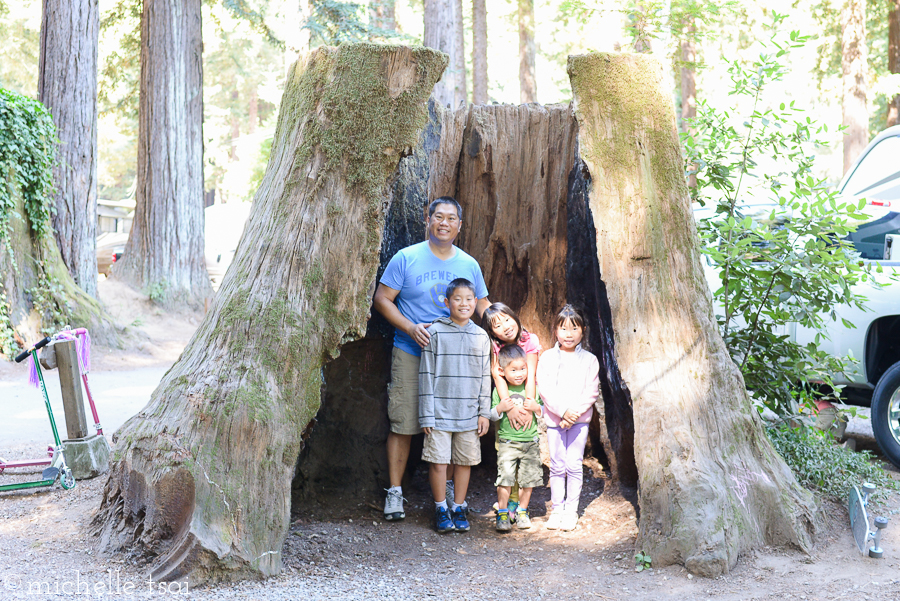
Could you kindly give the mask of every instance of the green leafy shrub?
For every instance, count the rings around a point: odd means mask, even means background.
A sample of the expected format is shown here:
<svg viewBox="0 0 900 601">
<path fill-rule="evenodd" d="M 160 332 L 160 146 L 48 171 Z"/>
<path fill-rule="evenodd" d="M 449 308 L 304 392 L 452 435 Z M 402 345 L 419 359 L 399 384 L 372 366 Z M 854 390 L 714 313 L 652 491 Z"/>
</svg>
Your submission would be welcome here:
<svg viewBox="0 0 900 601">
<path fill-rule="evenodd" d="M 713 211 L 697 220 L 706 259 L 718 268 L 720 286 L 714 290 L 718 323 L 731 356 L 741 370 L 748 389 L 769 408 L 782 417 L 798 415 L 800 408 L 828 395 L 837 400 L 832 375 L 852 370 L 852 359 L 834 357 L 819 348 L 829 321 L 837 318 L 833 307 L 844 304 L 861 308 L 866 300 L 852 289 L 859 282 L 871 281 L 873 268 L 863 262 L 845 237 L 855 229 L 853 223 L 867 220 L 862 201 L 852 203 L 838 198 L 823 179 L 813 176 L 814 150 L 825 143 L 816 138 L 828 129 L 813 122 L 795 103 L 767 105 L 763 94 L 769 84 L 786 76 L 782 62 L 790 49 L 804 46 L 809 38 L 793 31 L 785 42 L 776 30 L 783 16 L 775 14 L 769 53 L 762 53 L 749 67 L 736 60 L 729 66 L 733 96 L 749 98 L 750 111 L 742 117 L 728 109 L 722 110 L 700 102 L 697 115 L 682 138 L 688 175 L 696 175 L 697 185 L 692 191 L 693 199 Z M 787 335 L 793 323 L 818 332 L 815 341 L 803 346 Z"/>
<path fill-rule="evenodd" d="M 871 500 L 877 503 L 887 500 L 886 490 L 900 490 L 900 484 L 879 466 L 871 461 L 872 454 L 868 451 L 853 452 L 836 445 L 828 433 L 805 427 L 794 428 L 784 425 L 767 429 L 767 433 L 774 446 L 790 467 L 802 485 L 844 503 L 852 486 L 870 482 L 878 487 Z"/>
</svg>

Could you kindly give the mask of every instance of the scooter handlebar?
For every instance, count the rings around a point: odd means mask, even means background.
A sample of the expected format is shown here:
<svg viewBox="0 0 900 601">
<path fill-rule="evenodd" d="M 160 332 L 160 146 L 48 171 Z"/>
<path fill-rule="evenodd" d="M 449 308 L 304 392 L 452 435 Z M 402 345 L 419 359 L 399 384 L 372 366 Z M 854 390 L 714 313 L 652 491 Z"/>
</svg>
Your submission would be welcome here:
<svg viewBox="0 0 900 601">
<path fill-rule="evenodd" d="M 33 348 L 28 350 L 24 351 L 15 357 L 15 362 L 19 363 L 23 361 L 32 351 L 41 349 L 52 341 L 50 337 L 45 337 L 44 339 L 35 344 Z"/>
</svg>

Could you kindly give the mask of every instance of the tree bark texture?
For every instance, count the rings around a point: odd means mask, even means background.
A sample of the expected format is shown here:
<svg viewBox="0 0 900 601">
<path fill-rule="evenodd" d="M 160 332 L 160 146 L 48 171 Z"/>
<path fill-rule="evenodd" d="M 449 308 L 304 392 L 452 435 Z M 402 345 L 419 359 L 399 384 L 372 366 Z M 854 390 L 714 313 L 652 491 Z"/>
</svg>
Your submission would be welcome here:
<svg viewBox="0 0 900 601">
<path fill-rule="evenodd" d="M 537 103 L 536 62 L 534 0 L 518 0 L 519 51 L 520 103 Z"/>
<path fill-rule="evenodd" d="M 728 572 L 742 552 L 764 544 L 793 545 L 808 551 L 820 526 L 814 497 L 798 485 L 789 469 L 773 449 L 753 411 L 740 374 L 719 334 L 701 264 L 696 232 L 684 177 L 672 103 L 660 63 L 642 55 L 593 54 L 568 58 L 577 119 L 581 154 L 591 178 L 590 206 L 596 230 L 598 264 L 610 305 L 616 360 L 634 407 L 636 465 L 639 475 L 640 532 L 637 547 L 651 554 L 655 565 L 682 564 L 691 572 L 710 577 Z"/>
<path fill-rule="evenodd" d="M 462 6 L 461 0 L 424 0 L 424 24 L 423 45 L 442 51 L 449 56 L 449 66 L 436 86 L 433 95 L 440 104 L 455 109 L 462 103 L 468 102 L 464 50 L 464 40 Z"/>
<path fill-rule="evenodd" d="M 38 99 L 51 111 L 60 141 L 57 163 L 54 172 L 56 214 L 51 219 L 61 256 L 76 284 L 92 297 L 97 297 L 97 266 L 95 241 L 97 228 L 97 78 L 99 22 L 98 0 L 43 0 L 38 87 Z"/>
<path fill-rule="evenodd" d="M 118 448 L 96 520 L 106 550 L 142 553 L 152 561 L 152 576 L 158 580 L 186 579 L 196 581 L 277 574 L 282 564 L 281 551 L 289 523 L 292 479 L 304 433 L 322 402 L 323 365 L 338 355 L 341 345 L 363 337 L 378 267 L 384 222 L 399 159 L 413 147 L 426 120 L 426 100 L 446 65 L 446 56 L 428 49 L 375 45 L 346 45 L 336 48 L 322 47 L 299 60 L 286 82 L 270 161 L 234 260 L 207 315 L 177 363 L 163 379 L 147 406 L 117 432 Z"/>
<path fill-rule="evenodd" d="M 132 228 L 123 256 L 114 266 L 112 275 L 138 288 L 162 293 L 169 302 L 182 299 L 197 304 L 212 294 L 204 259 L 204 221 L 203 182 L 201 0 L 145 0 L 141 23 L 141 66 L 136 203 Z"/>
<path fill-rule="evenodd" d="M 867 69 L 866 24 L 866 0 L 847 0 L 841 12 L 842 50 L 842 124 L 847 128 L 843 140 L 843 170 L 845 174 L 864 149 L 868 142 L 868 114 L 866 73 Z"/>
<path fill-rule="evenodd" d="M 33 344 L 45 336 L 45 331 L 53 331 L 65 325 L 88 328 L 94 341 L 106 345 L 119 345 L 120 341 L 114 323 L 98 301 L 78 287 L 62 259 L 55 238 L 49 235 L 39 239 L 34 233 L 21 195 L 15 186 L 13 174 L 8 174 L 8 179 L 0 180 L 0 184 L 11 186 L 15 208 L 9 220 L 9 252 L 4 248 L 0 254 L 0 291 L 5 295 L 8 308 L 0 305 L 0 311 L 8 310 L 9 322 L 17 337 L 26 344 Z"/>
<path fill-rule="evenodd" d="M 891 74 L 900 74 L 900 0 L 890 0 L 892 8 L 889 14 L 888 66 L 888 69 Z M 888 105 L 888 110 L 886 122 L 886 127 L 889 127 L 900 124 L 900 94 L 895 94 Z"/>
<path fill-rule="evenodd" d="M 473 84 L 473 104 L 478 105 L 488 104 L 488 77 L 486 0 L 473 0 L 473 45 L 472 54 Z"/>
</svg>

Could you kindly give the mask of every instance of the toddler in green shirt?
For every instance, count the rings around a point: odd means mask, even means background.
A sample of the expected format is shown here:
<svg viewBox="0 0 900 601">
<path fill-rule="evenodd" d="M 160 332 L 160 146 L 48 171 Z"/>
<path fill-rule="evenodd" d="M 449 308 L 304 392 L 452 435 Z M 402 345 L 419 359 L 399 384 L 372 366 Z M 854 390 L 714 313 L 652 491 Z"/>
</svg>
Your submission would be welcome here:
<svg viewBox="0 0 900 601">
<path fill-rule="evenodd" d="M 542 403 L 538 390 L 535 394 L 536 400 L 525 399 L 525 387 L 528 371 L 524 350 L 518 344 L 508 344 L 499 349 L 498 356 L 500 375 L 507 381 L 510 397 L 501 402 L 495 388 L 492 395 L 491 421 L 498 421 L 498 475 L 497 479 L 498 509 L 495 528 L 500 532 L 512 530 L 508 506 L 511 489 L 518 479 L 520 488 L 518 508 L 516 512 L 516 523 L 519 529 L 531 528 L 531 523 L 528 508 L 533 487 L 543 485 L 543 468 L 540 458 L 538 418 L 542 412 Z M 510 423 L 507 414 L 515 405 L 532 413 L 530 425 L 518 430 Z"/>
</svg>

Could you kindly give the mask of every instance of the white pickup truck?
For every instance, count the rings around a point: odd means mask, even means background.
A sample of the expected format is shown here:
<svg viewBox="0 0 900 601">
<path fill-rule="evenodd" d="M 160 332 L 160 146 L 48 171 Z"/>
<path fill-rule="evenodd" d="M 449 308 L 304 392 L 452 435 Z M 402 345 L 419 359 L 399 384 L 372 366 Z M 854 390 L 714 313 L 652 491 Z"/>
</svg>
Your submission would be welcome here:
<svg viewBox="0 0 900 601">
<path fill-rule="evenodd" d="M 861 284 L 856 291 L 868 298 L 866 312 L 845 305 L 836 308 L 837 315 L 854 324 L 855 328 L 846 328 L 840 319 L 828 324 L 829 339 L 822 342 L 821 347 L 837 357 L 851 354 L 860 362 L 857 375 L 835 383 L 845 384 L 845 396 L 852 402 L 866 402 L 871 398 L 871 416 L 874 435 L 885 456 L 900 468 L 900 282 L 881 288 L 868 284 Z M 844 197 L 866 198 L 865 212 L 872 217 L 849 236 L 864 260 L 880 262 L 886 274 L 879 280 L 887 283 L 889 274 L 900 274 L 900 125 L 881 132 L 865 149 L 839 185 L 839 193 Z M 794 333 L 797 341 L 805 344 L 815 339 L 815 332 L 794 325 Z"/>
</svg>

